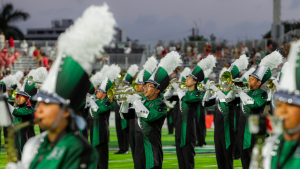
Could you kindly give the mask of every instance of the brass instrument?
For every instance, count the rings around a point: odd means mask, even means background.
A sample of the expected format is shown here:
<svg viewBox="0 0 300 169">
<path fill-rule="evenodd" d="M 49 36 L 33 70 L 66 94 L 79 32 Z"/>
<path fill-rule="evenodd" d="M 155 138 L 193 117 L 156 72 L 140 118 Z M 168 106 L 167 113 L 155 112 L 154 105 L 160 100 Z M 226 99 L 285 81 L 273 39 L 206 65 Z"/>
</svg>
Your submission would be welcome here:
<svg viewBox="0 0 300 169">
<path fill-rule="evenodd" d="M 232 90 L 234 86 L 237 86 L 244 90 L 246 90 L 245 92 L 251 91 L 250 90 L 250 84 L 248 82 L 240 81 L 236 79 L 232 79 L 232 76 L 230 72 L 228 71 L 227 71 L 222 74 L 220 79 L 221 79 L 220 89 L 222 90 L 224 89 L 228 89 L 230 87 Z"/>
<path fill-rule="evenodd" d="M 184 82 L 178 82 L 176 78 L 172 78 L 174 79 L 170 80 L 169 85 L 165 90 L 167 90 L 172 87 L 171 84 L 175 83 L 179 84 L 179 88 L 182 89 L 186 89 L 186 83 Z"/>
<path fill-rule="evenodd" d="M 28 84 L 31 86 L 34 82 L 35 84 L 35 86 L 38 90 L 40 88 L 43 83 L 43 82 L 38 81 L 34 81 L 32 76 L 29 76 L 28 79 Z"/>
<path fill-rule="evenodd" d="M 139 92 L 135 91 L 129 92 L 116 92 L 114 88 L 113 87 L 109 89 L 108 88 L 107 95 L 108 99 L 112 100 L 110 101 L 114 100 L 123 101 L 121 100 L 126 100 L 126 98 L 117 98 L 114 96 L 121 95 L 125 95 L 130 94 L 128 95 L 139 94 L 143 94 L 146 92 Z"/>
<path fill-rule="evenodd" d="M 276 86 L 273 82 L 273 80 L 269 80 L 267 85 L 268 89 L 272 90 L 276 90 Z"/>
<path fill-rule="evenodd" d="M 15 132 L 23 128 L 28 126 L 33 125 L 41 120 L 39 119 L 34 119 L 33 121 L 29 121 L 12 126 L 8 128 L 7 139 L 7 144 L 5 146 L 7 150 L 7 163 L 11 162 L 15 162 L 15 164 L 18 160 L 18 152 L 16 148 L 15 147 Z"/>
</svg>

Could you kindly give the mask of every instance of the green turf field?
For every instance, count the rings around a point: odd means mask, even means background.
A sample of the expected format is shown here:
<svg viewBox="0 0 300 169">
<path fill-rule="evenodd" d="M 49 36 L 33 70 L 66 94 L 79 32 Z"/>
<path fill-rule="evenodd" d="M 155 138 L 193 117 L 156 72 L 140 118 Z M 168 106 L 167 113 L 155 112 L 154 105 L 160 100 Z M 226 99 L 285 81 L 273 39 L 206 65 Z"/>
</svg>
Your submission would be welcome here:
<svg viewBox="0 0 300 169">
<path fill-rule="evenodd" d="M 213 134 L 214 134 L 213 130 L 208 130 L 207 133 L 206 142 L 209 146 L 202 148 L 196 147 L 196 153 L 195 160 L 195 168 L 217 168 L 216 158 L 214 153 L 213 142 Z M 120 168 L 125 169 L 129 169 L 133 168 L 133 162 L 131 153 L 124 155 L 115 155 L 114 153 L 117 149 L 118 146 L 116 132 L 115 128 L 110 128 L 110 141 L 109 146 L 111 151 L 109 153 L 109 169 L 116 169 Z M 167 129 L 163 128 L 162 131 L 162 144 L 164 148 L 164 152 L 163 169 L 177 169 L 178 165 L 177 158 L 174 145 L 175 141 L 174 135 L 168 135 Z M 6 151 L 2 147 L 0 157 L 0 168 L 4 168 L 6 163 Z M 234 168 L 242 168 L 240 160 L 234 160 Z M 38 126 L 35 126 L 35 130 L 38 135 L 39 130 Z M 2 144 L 4 143 L 2 135 Z"/>
</svg>

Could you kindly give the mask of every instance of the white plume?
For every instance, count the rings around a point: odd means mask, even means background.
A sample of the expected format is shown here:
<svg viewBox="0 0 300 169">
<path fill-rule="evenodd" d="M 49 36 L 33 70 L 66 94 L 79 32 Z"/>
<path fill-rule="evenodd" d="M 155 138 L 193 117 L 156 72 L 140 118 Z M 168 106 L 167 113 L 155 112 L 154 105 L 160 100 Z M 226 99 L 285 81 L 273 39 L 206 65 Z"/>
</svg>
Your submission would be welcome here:
<svg viewBox="0 0 300 169">
<path fill-rule="evenodd" d="M 190 74 L 188 73 L 191 73 L 191 69 L 189 67 L 185 67 L 183 71 L 181 73 L 178 81 L 181 82 L 182 81 L 182 77 L 185 77 Z"/>
<path fill-rule="evenodd" d="M 23 78 L 24 74 L 22 71 L 18 71 L 14 74 L 15 79 L 16 79 L 17 83 L 17 85 L 22 78 Z"/>
<path fill-rule="evenodd" d="M 277 51 L 275 51 L 268 55 L 263 58 L 260 63 L 259 66 L 262 66 L 269 67 L 271 70 L 278 67 L 278 65 L 282 63 L 283 58 L 281 54 L 276 50 Z"/>
<path fill-rule="evenodd" d="M 214 69 L 209 69 L 204 71 L 205 78 L 208 78 L 211 73 L 213 70 Z"/>
<path fill-rule="evenodd" d="M 248 65 L 248 59 L 246 55 L 244 54 L 240 56 L 238 60 L 237 58 L 231 65 L 233 65 L 237 66 L 238 69 L 241 73 L 241 71 L 246 69 Z"/>
<path fill-rule="evenodd" d="M 156 67 L 158 62 L 155 57 L 156 56 L 152 56 L 149 58 L 148 59 L 143 66 L 144 70 L 148 71 L 151 75 L 152 74 Z"/>
<path fill-rule="evenodd" d="M 208 55 L 205 59 L 203 59 L 197 64 L 203 71 L 211 69 L 214 67 L 215 67 L 216 62 L 217 62 L 216 58 L 212 55 Z"/>
<path fill-rule="evenodd" d="M 91 64 L 93 61 L 95 55 L 99 54 L 99 51 L 103 51 L 103 47 L 109 44 L 113 38 L 115 31 L 114 27 L 116 23 L 112 13 L 108 11 L 109 7 L 105 2 L 103 6 L 96 6 L 92 5 L 84 11 L 82 17 L 78 18 L 73 25 L 68 28 L 65 33 L 61 34 L 58 39 L 58 49 L 68 56 L 70 56 L 81 65 L 81 67 L 85 70 L 87 74 L 91 74 L 92 68 Z"/>
<path fill-rule="evenodd" d="M 109 71 L 110 67 L 111 66 L 105 65 L 104 65 L 100 71 L 100 74 L 101 72 L 102 76 L 106 76 L 104 75 Z"/>
<path fill-rule="evenodd" d="M 15 81 L 16 83 L 15 77 L 13 75 L 9 75 L 5 77 L 1 80 L 5 83 L 6 87 L 10 87 L 15 84 L 16 84 Z"/>
<path fill-rule="evenodd" d="M 175 68 L 179 66 L 183 63 L 180 57 L 182 57 L 177 53 L 179 52 L 171 51 L 173 52 L 169 52 L 164 58 L 162 58 L 158 66 L 164 68 L 167 72 L 169 76 L 175 69 Z"/>
<path fill-rule="evenodd" d="M 48 74 L 48 72 L 45 67 L 42 67 L 35 69 L 32 74 L 33 80 L 36 81 L 43 82 L 46 78 Z"/>
<path fill-rule="evenodd" d="M 135 83 L 138 83 L 140 80 L 142 83 L 143 79 L 144 71 L 146 70 L 142 69 L 138 74 L 136 80 L 135 78 Z"/>
<path fill-rule="evenodd" d="M 244 73 L 240 79 L 240 81 L 243 81 L 244 78 L 248 80 L 247 81 L 249 80 L 249 75 L 253 73 L 255 70 L 254 66 L 253 68 L 252 66 L 249 70 Z"/>
<path fill-rule="evenodd" d="M 27 75 L 27 77 L 29 77 L 33 75 L 35 70 L 36 69 L 34 69 L 30 70 L 30 71 Z"/>
<path fill-rule="evenodd" d="M 127 72 L 129 74 L 133 77 L 135 76 L 138 71 L 139 68 L 138 65 L 134 64 L 130 66 Z"/>
<path fill-rule="evenodd" d="M 121 69 L 118 65 L 112 64 L 109 69 L 109 71 L 107 71 L 106 76 L 112 83 L 115 79 L 117 79 L 121 71 Z"/>
<path fill-rule="evenodd" d="M 90 79 L 91 83 L 95 86 L 98 86 L 102 81 L 103 80 L 103 76 L 101 72 L 100 71 L 98 72 L 91 77 Z"/>
</svg>

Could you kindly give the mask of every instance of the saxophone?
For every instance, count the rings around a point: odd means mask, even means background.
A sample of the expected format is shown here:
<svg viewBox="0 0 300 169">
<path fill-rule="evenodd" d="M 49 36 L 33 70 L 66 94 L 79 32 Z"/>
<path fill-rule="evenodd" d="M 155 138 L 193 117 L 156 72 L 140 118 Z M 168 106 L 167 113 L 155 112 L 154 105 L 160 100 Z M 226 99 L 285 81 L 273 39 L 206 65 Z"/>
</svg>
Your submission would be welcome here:
<svg viewBox="0 0 300 169">
<path fill-rule="evenodd" d="M 21 129 L 28 126 L 33 125 L 41 120 L 39 119 L 35 119 L 31 121 L 27 121 L 23 123 L 18 124 L 14 126 L 12 126 L 8 128 L 7 139 L 7 144 L 5 146 L 7 150 L 7 163 L 12 162 L 16 163 L 18 160 L 18 151 L 15 147 L 15 132 L 20 130 Z"/>
</svg>

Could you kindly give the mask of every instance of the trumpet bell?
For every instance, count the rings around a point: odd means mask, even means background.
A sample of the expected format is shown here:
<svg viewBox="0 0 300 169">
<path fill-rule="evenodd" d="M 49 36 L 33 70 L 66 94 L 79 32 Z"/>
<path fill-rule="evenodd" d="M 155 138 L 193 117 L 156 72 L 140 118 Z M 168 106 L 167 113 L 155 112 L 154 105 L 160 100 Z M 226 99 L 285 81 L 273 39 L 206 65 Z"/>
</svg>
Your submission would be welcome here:
<svg viewBox="0 0 300 169">
<path fill-rule="evenodd" d="M 275 83 L 274 85 L 273 80 L 269 80 L 267 85 L 268 89 L 273 90 L 276 88 Z"/>
</svg>

